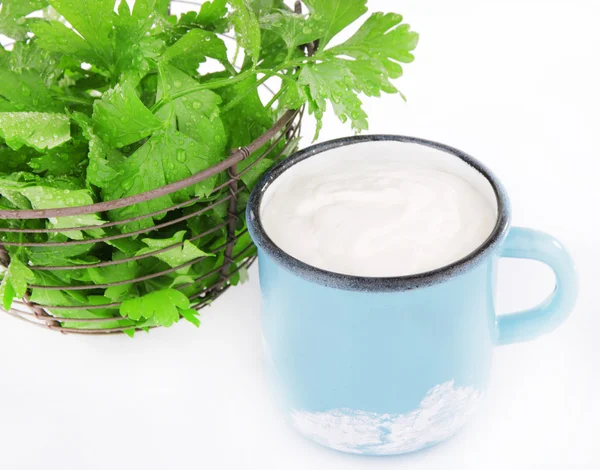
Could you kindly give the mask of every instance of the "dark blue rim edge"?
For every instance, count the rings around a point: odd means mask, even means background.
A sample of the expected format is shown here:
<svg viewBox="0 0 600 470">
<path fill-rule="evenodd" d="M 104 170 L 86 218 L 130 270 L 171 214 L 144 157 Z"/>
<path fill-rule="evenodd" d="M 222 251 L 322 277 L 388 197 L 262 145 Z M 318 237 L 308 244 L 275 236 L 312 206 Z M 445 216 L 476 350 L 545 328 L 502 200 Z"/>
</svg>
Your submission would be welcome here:
<svg viewBox="0 0 600 470">
<path fill-rule="evenodd" d="M 497 250 L 508 233 L 510 222 L 510 203 L 507 195 L 501 184 L 489 169 L 469 155 L 455 148 L 436 142 L 419 138 L 396 135 L 385 135 L 360 135 L 337 139 L 313 145 L 299 151 L 271 168 L 260 180 L 254 188 L 248 201 L 246 214 L 249 232 L 256 245 L 278 263 L 307 280 L 329 287 L 355 291 L 388 292 L 409 290 L 440 283 L 473 268 Z M 264 195 L 269 186 L 284 172 L 297 163 L 313 156 L 338 147 L 371 141 L 394 141 L 424 145 L 448 153 L 461 159 L 483 175 L 492 186 L 496 196 L 498 207 L 498 216 L 495 227 L 489 237 L 474 251 L 456 262 L 434 270 L 414 275 L 394 277 L 366 277 L 341 274 L 314 267 L 295 258 L 278 247 L 265 232 L 260 219 L 260 206 Z"/>
</svg>

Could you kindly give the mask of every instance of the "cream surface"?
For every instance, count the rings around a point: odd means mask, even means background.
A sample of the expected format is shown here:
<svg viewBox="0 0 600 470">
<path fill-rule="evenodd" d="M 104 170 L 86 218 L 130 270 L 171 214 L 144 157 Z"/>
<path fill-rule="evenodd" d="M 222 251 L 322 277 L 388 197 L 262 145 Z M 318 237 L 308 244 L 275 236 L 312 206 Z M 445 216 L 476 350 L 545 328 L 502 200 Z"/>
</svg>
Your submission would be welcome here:
<svg viewBox="0 0 600 470">
<path fill-rule="evenodd" d="M 285 172 L 268 188 L 261 205 L 261 217 L 266 233 L 281 249 L 307 264 L 333 272 L 368 277 L 386 277 L 416 274 L 440 268 L 464 257 L 481 245 L 494 229 L 497 211 L 492 188 L 482 175 L 461 160 L 441 151 L 413 144 L 394 142 L 371 142 L 342 147 L 317 155 L 298 163 Z"/>
</svg>

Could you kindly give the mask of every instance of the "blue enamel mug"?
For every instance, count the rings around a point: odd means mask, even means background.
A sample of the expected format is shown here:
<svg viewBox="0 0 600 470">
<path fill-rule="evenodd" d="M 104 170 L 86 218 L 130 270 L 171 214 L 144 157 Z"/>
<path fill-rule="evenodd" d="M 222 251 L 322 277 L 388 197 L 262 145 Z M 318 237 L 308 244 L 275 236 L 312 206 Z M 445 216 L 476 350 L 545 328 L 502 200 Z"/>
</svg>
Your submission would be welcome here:
<svg viewBox="0 0 600 470">
<path fill-rule="evenodd" d="M 493 348 L 498 345 L 530 340 L 555 328 L 565 320 L 575 303 L 577 292 L 576 272 L 570 256 L 560 243 L 547 234 L 526 228 L 510 227 L 510 203 L 499 181 L 484 165 L 461 151 L 445 145 L 421 139 L 389 135 L 369 135 L 345 138 L 314 145 L 296 153 L 270 170 L 255 187 L 248 202 L 247 221 L 250 233 L 258 248 L 266 371 L 289 421 L 301 433 L 319 443 L 337 450 L 360 454 L 383 455 L 407 453 L 431 446 L 454 435 L 474 412 L 484 396 L 490 375 Z M 353 276 L 331 272 L 308 265 L 286 253 L 271 240 L 261 224 L 261 202 L 271 186 L 284 172 L 307 159 L 351 145 L 367 156 L 382 146 L 407 146 L 421 158 L 432 158 L 474 182 L 495 201 L 498 219 L 492 233 L 476 250 L 457 262 L 423 274 L 382 278 Z M 556 274 L 556 287 L 549 297 L 536 308 L 508 315 L 497 315 L 495 309 L 495 282 L 498 260 L 502 257 L 531 259 L 546 263 Z"/>
</svg>

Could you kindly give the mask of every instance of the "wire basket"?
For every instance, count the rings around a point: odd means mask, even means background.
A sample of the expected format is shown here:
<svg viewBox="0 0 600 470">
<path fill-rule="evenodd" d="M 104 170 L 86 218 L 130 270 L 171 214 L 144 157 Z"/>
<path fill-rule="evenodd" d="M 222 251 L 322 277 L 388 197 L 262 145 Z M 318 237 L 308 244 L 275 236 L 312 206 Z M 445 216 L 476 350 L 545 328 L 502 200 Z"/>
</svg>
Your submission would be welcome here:
<svg viewBox="0 0 600 470">
<path fill-rule="evenodd" d="M 227 214 L 224 221 L 193 237 L 159 250 L 121 259 L 86 264 L 45 266 L 28 264 L 32 271 L 64 271 L 91 268 L 101 268 L 143 259 L 183 246 L 186 241 L 198 240 L 221 230 L 226 230 L 226 241 L 205 256 L 199 257 L 178 266 L 132 279 L 101 284 L 79 284 L 56 286 L 30 285 L 29 288 L 68 291 L 86 291 L 138 283 L 168 275 L 201 262 L 209 256 L 221 255 L 223 262 L 210 271 L 174 288 L 182 291 L 195 285 L 203 288 L 189 297 L 192 309 L 200 310 L 220 296 L 232 285 L 231 280 L 256 259 L 256 249 L 247 235 L 247 229 L 239 230 L 245 211 L 245 202 L 238 198 L 244 189 L 239 179 L 255 168 L 267 155 L 274 163 L 289 154 L 296 145 L 301 129 L 302 109 L 285 111 L 272 127 L 251 143 L 232 152 L 228 158 L 209 168 L 180 181 L 149 191 L 127 197 L 84 206 L 39 210 L 0 210 L 0 219 L 16 221 L 37 219 L 41 220 L 104 213 L 160 198 L 191 187 L 200 182 L 220 175 L 219 183 L 214 188 L 210 196 L 221 196 L 206 202 L 206 198 L 195 197 L 165 209 L 99 225 L 62 228 L 0 228 L 0 263 L 7 268 L 11 259 L 5 247 L 72 247 L 77 245 L 94 244 L 94 248 L 106 245 L 114 240 L 135 237 L 197 217 L 220 205 L 227 205 Z M 20 319 L 45 328 L 64 333 L 87 334 L 102 334 L 121 333 L 139 328 L 130 326 L 102 328 L 112 322 L 125 320 L 118 312 L 121 302 L 72 306 L 44 305 L 33 302 L 27 294 L 23 299 L 13 302 L 13 306 L 7 313 Z M 167 220 L 139 230 L 83 240 L 55 241 L 39 241 L 42 236 L 63 232 L 110 228 L 150 218 L 163 215 Z M 60 311 L 88 310 L 92 312 L 97 309 L 114 309 L 115 315 L 81 319 L 62 317 Z M 240 171 L 237 165 L 252 155 L 252 163 Z M 314 49 L 311 45 L 304 48 L 309 55 Z M 73 326 L 86 323 L 84 330 Z M 183 1 L 179 3 L 189 5 L 193 2 Z"/>
</svg>

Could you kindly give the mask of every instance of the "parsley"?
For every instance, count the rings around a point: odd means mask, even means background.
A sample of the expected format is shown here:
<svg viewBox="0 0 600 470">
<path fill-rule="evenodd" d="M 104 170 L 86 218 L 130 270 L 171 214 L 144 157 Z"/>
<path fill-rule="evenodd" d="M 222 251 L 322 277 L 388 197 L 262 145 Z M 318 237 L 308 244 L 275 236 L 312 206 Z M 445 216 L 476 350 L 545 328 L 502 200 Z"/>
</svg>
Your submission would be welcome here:
<svg viewBox="0 0 600 470">
<path fill-rule="evenodd" d="M 24 145 L 31 147 L 41 152 L 59 146 L 70 139 L 70 125 L 67 116 L 62 114 L 31 112 L 6 112 L 0 114 L 0 137 L 4 139 L 7 145 L 13 149 L 18 150 Z"/>
<path fill-rule="evenodd" d="M 367 0 L 306 0 L 307 14 L 294 13 L 282 0 L 212 0 L 179 17 L 168 16 L 168 0 L 109 0 L 5 0 L 0 3 L 0 33 L 17 40 L 10 48 L 0 48 L 0 207 L 7 209 L 38 209 L 79 206 L 131 196 L 173 183 L 219 163 L 234 149 L 249 144 L 273 125 L 284 109 L 297 109 L 305 104 L 317 121 L 317 135 L 328 107 L 357 131 L 367 130 L 367 118 L 359 96 L 398 92 L 391 80 L 401 76 L 402 64 L 411 62 L 418 38 L 396 13 L 374 13 L 366 18 Z M 197 297 L 205 289 L 218 285 L 225 258 L 227 203 L 214 204 L 229 194 L 227 187 L 214 191 L 226 180 L 220 175 L 173 194 L 106 213 L 41 220 L 0 220 L 1 228 L 54 228 L 52 234 L 20 234 L 2 231 L 2 241 L 73 242 L 68 246 L 7 247 L 12 261 L 1 277 L 0 296 L 5 309 L 25 295 L 38 304 L 60 307 L 51 312 L 65 319 L 63 325 L 70 328 L 126 328 L 128 333 L 158 325 L 169 326 L 183 318 L 197 326 L 200 322 L 188 297 Z M 269 143 L 238 165 L 242 175 L 237 209 L 242 211 L 249 192 L 262 173 L 274 164 L 280 152 L 288 156 L 298 145 L 297 139 L 290 145 L 276 144 L 269 155 L 257 161 Z M 240 238 L 234 249 L 230 283 L 244 282 L 248 275 L 241 263 L 255 252 L 242 219 L 235 229 Z M 260 85 L 275 76 L 282 83 L 268 103 L 258 93 Z M 336 40 L 339 33 L 360 20 L 363 25 L 345 42 Z M 75 269 L 49 271 L 29 269 L 33 266 L 67 265 Z M 305 57 L 303 45 L 310 42 L 315 44 L 313 56 Z M 150 217 L 123 224 L 118 221 L 151 213 Z M 220 64 L 220 72 L 209 72 L 208 63 Z M 115 318 L 98 324 L 81 319 Z M 160 212 L 177 203 L 181 208 L 170 213 Z M 109 237 L 106 243 L 92 243 L 98 237 Z M 64 285 L 72 287 L 66 290 L 47 289 Z M 178 219 L 158 230 L 154 226 Z M 108 222 L 118 222 L 110 227 L 96 228 Z M 135 230 L 139 235 L 122 237 Z M 224 40 L 222 33 L 237 41 Z M 185 218 L 203 210 L 202 215 Z"/>
<path fill-rule="evenodd" d="M 157 240 L 153 239 L 143 239 L 142 242 L 148 246 L 137 252 L 137 255 L 150 253 L 155 254 L 154 256 L 167 264 L 171 267 L 175 267 L 183 265 L 193 260 L 200 259 L 207 256 L 214 256 L 214 254 L 204 252 L 187 240 L 184 241 L 185 231 L 180 231 L 170 238 Z M 187 274 L 190 269 L 189 265 L 177 271 L 179 274 Z M 174 247 L 166 251 L 161 251 L 172 246 Z"/>
<path fill-rule="evenodd" d="M 28 283 L 34 280 L 33 272 L 17 258 L 13 258 L 8 269 L 4 275 L 4 277 L 0 286 L 0 296 L 4 309 L 9 310 L 15 297 L 22 298 L 25 294 L 27 289 Z"/>
<path fill-rule="evenodd" d="M 199 322 L 195 316 L 199 313 L 190 309 L 190 302 L 186 296 L 179 291 L 172 289 L 165 289 L 152 292 L 144 296 L 126 300 L 121 304 L 120 311 L 122 316 L 134 320 L 154 320 L 156 324 L 168 327 L 177 322 L 181 316 L 185 318 L 189 321 L 199 326 Z"/>
</svg>

